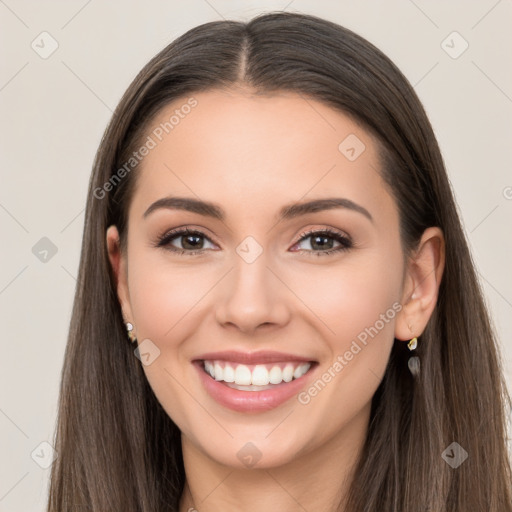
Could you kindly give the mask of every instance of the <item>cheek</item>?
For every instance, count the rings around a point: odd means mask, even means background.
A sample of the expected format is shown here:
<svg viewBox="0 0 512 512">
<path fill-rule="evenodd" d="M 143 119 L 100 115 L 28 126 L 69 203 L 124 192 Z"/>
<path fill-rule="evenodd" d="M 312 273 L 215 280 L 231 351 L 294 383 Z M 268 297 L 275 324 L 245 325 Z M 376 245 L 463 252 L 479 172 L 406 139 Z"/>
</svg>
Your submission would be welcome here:
<svg viewBox="0 0 512 512">
<path fill-rule="evenodd" d="M 396 314 L 396 304 L 400 296 L 402 270 L 400 256 L 396 251 L 391 255 L 376 251 L 365 251 L 364 258 L 356 255 L 328 268 L 312 268 L 307 271 L 286 270 L 287 274 L 284 280 L 293 284 L 293 290 L 310 311 L 317 316 L 316 325 L 330 342 L 331 350 L 337 353 L 344 352 L 347 346 L 362 333 L 362 339 L 367 329 L 376 325 L 382 338 L 388 339 L 393 337 L 394 318 Z M 388 261 L 396 261 L 395 266 Z"/>
<path fill-rule="evenodd" d="M 187 268 L 168 262 L 160 256 L 159 258 L 144 257 L 134 258 L 129 277 L 130 299 L 138 333 L 145 337 L 169 344 L 174 339 L 179 339 L 175 333 L 180 332 L 201 307 L 201 300 L 215 282 L 212 272 L 203 267 Z"/>
<path fill-rule="evenodd" d="M 323 365 L 322 371 L 315 380 L 297 396 L 302 417 L 317 433 L 316 442 L 321 443 L 336 435 L 346 425 L 368 408 L 385 372 L 394 340 L 394 319 L 400 306 L 396 300 L 396 295 L 390 292 L 394 285 L 389 279 L 374 280 L 372 273 L 367 267 L 365 272 L 360 274 L 353 272 L 341 277 L 339 283 L 325 281 L 323 289 L 325 293 L 324 299 L 318 297 L 311 309 L 319 312 L 322 322 L 318 324 L 324 331 L 323 341 L 329 352 L 329 356 Z"/>
<path fill-rule="evenodd" d="M 301 279 L 300 295 L 307 298 L 306 305 L 319 317 L 316 326 L 323 334 L 322 338 L 329 353 L 320 382 L 311 389 L 306 390 L 301 403 L 315 403 L 320 409 L 329 410 L 333 403 L 343 403 L 344 407 L 333 411 L 325 421 L 333 425 L 343 421 L 349 411 L 353 414 L 364 404 L 370 401 L 385 371 L 394 339 L 394 323 L 401 306 L 399 302 L 402 271 L 402 263 L 399 250 L 384 256 L 381 251 L 366 252 L 363 260 L 342 264 L 336 269 L 331 268 L 329 273 L 317 273 Z M 397 261 L 396 265 L 390 265 L 388 261 Z"/>
<path fill-rule="evenodd" d="M 186 269 L 161 257 L 154 258 L 146 253 L 145 257 L 134 257 L 130 263 L 129 285 L 130 289 L 130 299 L 139 342 L 148 339 L 159 349 L 158 355 L 151 364 L 143 366 L 146 377 L 157 398 L 169 416 L 185 432 L 189 431 L 188 425 L 196 423 L 200 424 L 206 420 L 202 415 L 202 410 L 184 389 L 195 377 L 195 369 L 190 365 L 187 341 L 191 339 L 199 328 L 200 322 L 199 317 L 204 316 L 207 294 L 218 279 L 208 268 Z"/>
</svg>

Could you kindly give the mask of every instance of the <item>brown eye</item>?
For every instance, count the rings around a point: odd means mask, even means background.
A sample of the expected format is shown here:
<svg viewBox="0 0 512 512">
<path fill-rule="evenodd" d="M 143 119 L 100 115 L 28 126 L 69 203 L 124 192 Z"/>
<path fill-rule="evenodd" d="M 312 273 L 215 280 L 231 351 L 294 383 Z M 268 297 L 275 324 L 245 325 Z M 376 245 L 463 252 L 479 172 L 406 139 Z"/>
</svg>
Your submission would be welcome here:
<svg viewBox="0 0 512 512">
<path fill-rule="evenodd" d="M 352 241 L 346 236 L 333 230 L 327 229 L 328 230 L 312 231 L 302 234 L 300 239 L 294 247 L 306 240 L 309 240 L 309 246 L 304 249 L 299 249 L 301 252 L 304 251 L 318 255 L 332 254 L 341 251 L 347 250 L 353 247 Z M 337 242 L 338 246 L 334 247 Z"/>
<path fill-rule="evenodd" d="M 181 229 L 165 233 L 159 240 L 157 244 L 158 247 L 164 247 L 167 249 L 181 254 L 186 253 L 190 255 L 202 252 L 205 250 L 204 244 L 206 239 L 211 243 L 212 243 L 204 233 L 188 229 Z M 181 246 L 176 247 L 176 243 L 180 244 Z"/>
</svg>

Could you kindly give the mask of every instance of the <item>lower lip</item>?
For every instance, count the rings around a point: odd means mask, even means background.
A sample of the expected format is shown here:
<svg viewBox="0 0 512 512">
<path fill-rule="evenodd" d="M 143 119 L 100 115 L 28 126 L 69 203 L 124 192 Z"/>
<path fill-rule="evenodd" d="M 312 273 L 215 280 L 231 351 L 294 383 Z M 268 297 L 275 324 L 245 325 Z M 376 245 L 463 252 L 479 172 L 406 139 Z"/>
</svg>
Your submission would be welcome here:
<svg viewBox="0 0 512 512">
<path fill-rule="evenodd" d="M 313 364 L 306 374 L 287 383 L 283 382 L 272 389 L 268 389 L 260 391 L 243 391 L 231 388 L 219 381 L 217 381 L 204 371 L 202 362 L 198 361 L 194 361 L 193 363 L 199 373 L 200 378 L 209 395 L 220 404 L 230 409 L 240 412 L 260 412 L 270 410 L 277 407 L 299 393 L 314 370 L 317 364 Z"/>
</svg>

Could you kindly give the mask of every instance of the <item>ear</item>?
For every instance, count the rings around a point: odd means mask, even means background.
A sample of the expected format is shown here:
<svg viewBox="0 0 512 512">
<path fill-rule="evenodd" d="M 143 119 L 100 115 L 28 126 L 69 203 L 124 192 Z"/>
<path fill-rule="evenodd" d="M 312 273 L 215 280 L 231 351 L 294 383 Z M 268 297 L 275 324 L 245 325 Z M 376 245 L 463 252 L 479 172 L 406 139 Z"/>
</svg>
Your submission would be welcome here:
<svg viewBox="0 0 512 512">
<path fill-rule="evenodd" d="M 108 255 L 113 272 L 116 290 L 123 314 L 125 322 L 131 322 L 133 325 L 133 318 L 131 310 L 127 280 L 127 272 L 126 257 L 122 252 L 120 246 L 120 240 L 118 230 L 115 225 L 112 225 L 107 229 L 106 236 Z"/>
<path fill-rule="evenodd" d="M 416 250 L 407 263 L 401 301 L 402 309 L 397 316 L 395 327 L 395 338 L 400 340 L 407 341 L 422 334 L 431 316 L 436 304 L 445 264 L 445 244 L 442 230 L 437 227 L 431 227 L 425 230 Z"/>
</svg>

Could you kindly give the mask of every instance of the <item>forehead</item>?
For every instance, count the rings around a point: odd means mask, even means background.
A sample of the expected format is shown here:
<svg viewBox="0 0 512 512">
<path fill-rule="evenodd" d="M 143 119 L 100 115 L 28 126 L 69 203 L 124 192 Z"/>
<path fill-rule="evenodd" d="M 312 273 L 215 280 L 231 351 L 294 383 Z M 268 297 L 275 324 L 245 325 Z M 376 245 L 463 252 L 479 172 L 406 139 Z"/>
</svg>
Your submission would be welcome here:
<svg viewBox="0 0 512 512">
<path fill-rule="evenodd" d="M 214 90 L 194 94 L 174 101 L 159 112 L 150 124 L 144 139 L 150 137 L 152 147 L 139 166 L 139 177 L 133 206 L 141 208 L 166 195 L 185 195 L 213 201 L 241 208 L 249 203 L 267 209 L 273 201 L 277 202 L 276 208 L 285 202 L 337 195 L 347 197 L 361 203 L 374 204 L 393 209 L 392 201 L 380 176 L 376 143 L 369 133 L 346 115 L 320 102 L 294 93 L 282 92 L 271 95 L 259 95 L 246 90 Z"/>
</svg>

